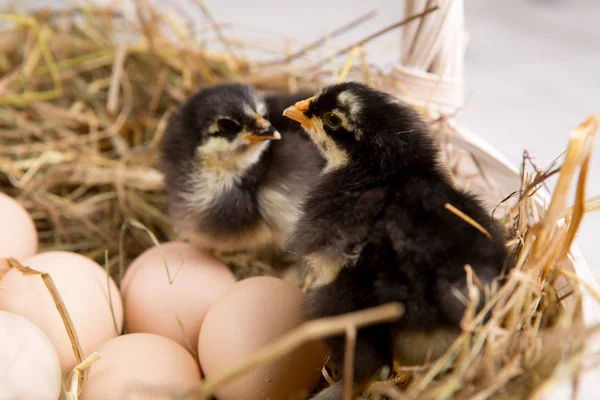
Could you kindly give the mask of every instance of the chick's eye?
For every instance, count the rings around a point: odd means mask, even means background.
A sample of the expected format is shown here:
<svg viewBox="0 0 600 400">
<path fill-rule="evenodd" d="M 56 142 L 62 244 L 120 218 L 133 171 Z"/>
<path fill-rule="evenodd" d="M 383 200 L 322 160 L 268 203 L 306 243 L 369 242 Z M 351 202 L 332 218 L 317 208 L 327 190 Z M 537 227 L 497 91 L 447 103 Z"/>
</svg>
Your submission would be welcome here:
<svg viewBox="0 0 600 400">
<path fill-rule="evenodd" d="M 342 124 L 342 118 L 335 112 L 328 112 L 323 115 L 323 119 L 324 121 L 330 128 L 335 129 L 339 128 Z"/>
<path fill-rule="evenodd" d="M 238 124 L 232 120 L 228 119 L 219 119 L 217 122 L 219 132 L 225 133 L 234 133 L 239 132 L 241 128 L 239 124 Z"/>
</svg>

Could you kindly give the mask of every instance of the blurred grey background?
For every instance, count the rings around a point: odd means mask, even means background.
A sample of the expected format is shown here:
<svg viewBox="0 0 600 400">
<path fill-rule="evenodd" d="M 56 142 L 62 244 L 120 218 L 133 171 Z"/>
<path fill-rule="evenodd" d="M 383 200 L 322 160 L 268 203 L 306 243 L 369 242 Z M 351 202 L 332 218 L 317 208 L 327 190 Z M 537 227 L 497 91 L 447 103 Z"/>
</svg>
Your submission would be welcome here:
<svg viewBox="0 0 600 400">
<path fill-rule="evenodd" d="M 466 27 L 470 37 L 466 58 L 467 108 L 466 125 L 504 153 L 517 166 L 525 148 L 535 156 L 539 166 L 545 167 L 566 148 L 569 132 L 593 112 L 600 113 L 600 0 L 465 0 Z M 378 11 L 377 16 L 353 31 L 332 42 L 330 46 L 350 43 L 402 18 L 404 6 L 403 0 L 376 0 L 368 2 L 361 0 L 308 0 L 288 2 L 269 0 L 240 1 L 234 0 L 204 0 L 217 22 L 234 22 L 282 33 L 306 43 L 374 8 Z M 577 242 L 596 277 L 600 277 L 600 213 L 586 215 Z M 397 61 L 399 53 L 399 31 L 394 31 L 369 44 L 366 48 L 369 58 L 385 66 Z M 587 187 L 588 196 L 600 194 L 600 155 L 595 153 Z M 192 1 L 181 0 L 162 4 L 196 15 L 200 24 L 206 23 Z M 57 6 L 76 3 L 71 0 L 21 0 L 16 3 L 22 7 Z M 269 37 L 277 47 L 283 44 L 281 36 L 273 35 Z M 14 4 L 14 1 L 0 0 L 0 5 Z"/>
</svg>

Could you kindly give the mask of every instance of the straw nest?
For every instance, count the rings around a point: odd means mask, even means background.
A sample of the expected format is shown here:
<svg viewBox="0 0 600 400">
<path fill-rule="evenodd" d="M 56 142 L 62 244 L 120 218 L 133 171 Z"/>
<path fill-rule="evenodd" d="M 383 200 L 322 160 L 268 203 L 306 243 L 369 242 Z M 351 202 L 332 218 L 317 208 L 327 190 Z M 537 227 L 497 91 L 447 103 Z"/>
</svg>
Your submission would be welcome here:
<svg viewBox="0 0 600 400">
<path fill-rule="evenodd" d="M 46 9 L 29 14 L 1 13 L 0 54 L 0 189 L 20 200 L 33 216 L 40 236 L 40 250 L 67 250 L 81 253 L 101 263 L 118 280 L 129 261 L 155 243 L 175 239 L 166 216 L 162 177 L 154 167 L 167 121 L 172 111 L 198 88 L 226 81 L 246 82 L 264 90 L 294 91 L 300 88 L 310 89 L 344 78 L 360 79 L 377 88 L 397 93 L 403 88 L 395 78 L 369 63 L 361 46 L 378 36 L 379 32 L 315 62 L 315 54 L 323 55 L 324 38 L 293 53 L 254 41 L 233 40 L 225 25 L 216 24 L 200 0 L 195 1 L 211 26 L 197 31 L 179 13 L 160 13 L 146 2 L 137 1 L 133 16 L 122 15 L 116 8 L 80 8 L 57 11 Z M 585 202 L 584 187 L 591 148 L 599 119 L 593 115 L 572 132 L 567 152 L 557 163 L 542 171 L 524 157 L 521 186 L 507 199 L 467 152 L 451 145 L 446 139 L 453 129 L 447 118 L 430 118 L 426 109 L 421 110 L 439 141 L 457 184 L 486 195 L 486 201 L 514 238 L 517 263 L 515 270 L 489 287 L 482 288 L 466 266 L 470 297 L 463 299 L 469 306 L 462 322 L 463 333 L 442 359 L 419 367 L 394 366 L 369 388 L 371 398 L 408 399 L 434 399 L 539 398 L 558 375 L 575 375 L 582 370 L 583 343 L 596 330 L 581 325 L 581 294 L 584 285 L 572 271 L 568 253 L 584 211 L 598 206 L 597 201 Z M 346 332 L 348 349 L 353 349 L 352 330 L 370 323 L 401 317 L 401 306 L 391 305 L 336 318 L 308 323 L 222 375 L 205 380 L 194 394 L 198 398 L 208 397 L 216 387 L 243 372 L 280 355 L 311 338 Z M 548 177 L 559 172 L 558 185 L 547 211 L 538 210 L 533 196 Z M 480 296 L 486 296 L 491 317 L 485 324 L 472 307 Z M 259 63 L 246 55 L 253 51 L 274 52 L 275 62 Z M 569 301 L 560 300 L 554 287 L 561 278 L 570 284 Z M 569 209 L 567 196 L 572 182 L 577 182 L 574 206 Z M 321 387 L 327 386 L 335 369 L 327 365 Z M 360 23 L 367 15 L 331 33 L 337 35 Z M 78 370 L 78 390 L 84 389 Z M 345 362 L 352 364 L 352 350 Z M 240 275 L 258 272 L 244 269 Z M 555 369 L 561 360 L 567 367 Z"/>
</svg>

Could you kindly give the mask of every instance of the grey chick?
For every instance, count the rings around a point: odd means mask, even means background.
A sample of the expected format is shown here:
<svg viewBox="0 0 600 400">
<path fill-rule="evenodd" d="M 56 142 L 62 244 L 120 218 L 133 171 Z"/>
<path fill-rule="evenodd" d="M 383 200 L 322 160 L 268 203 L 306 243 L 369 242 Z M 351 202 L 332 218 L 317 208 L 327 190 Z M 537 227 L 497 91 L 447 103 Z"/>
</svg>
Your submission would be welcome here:
<svg viewBox="0 0 600 400">
<path fill-rule="evenodd" d="M 358 83 L 348 82 L 324 88 L 314 96 L 285 110 L 284 115 L 301 123 L 327 160 L 324 172 L 316 186 L 311 190 L 303 207 L 304 211 L 289 242 L 289 247 L 305 259 L 315 277 L 315 285 L 308 291 L 305 311 L 309 318 L 327 317 L 392 302 L 402 302 L 406 312 L 398 322 L 372 326 L 358 331 L 354 365 L 355 393 L 359 393 L 382 366 L 391 366 L 394 359 L 403 364 L 415 364 L 441 356 L 460 332 L 459 324 L 466 306 L 454 292 L 467 293 L 465 265 L 470 265 L 484 285 L 500 274 L 507 256 L 503 232 L 474 196 L 458 189 L 452 184 L 439 161 L 439 152 L 426 126 L 412 109 L 390 96 Z M 341 336 L 328 340 L 332 360 L 342 369 L 345 338 Z M 447 202 L 467 214 L 487 230 L 489 238 L 445 208 Z M 343 381 L 339 382 L 315 396 L 319 400 L 339 400 L 342 396 Z"/>
<path fill-rule="evenodd" d="M 165 175 L 169 214 L 176 232 L 184 239 L 202 248 L 222 253 L 244 252 L 267 258 L 279 253 L 299 214 L 299 204 L 320 173 L 324 162 L 315 146 L 306 137 L 298 124 L 281 116 L 284 108 L 305 96 L 282 95 L 263 98 L 249 86 L 238 84 L 224 84 L 200 90 L 176 111 L 170 119 L 162 145 L 161 169 Z M 279 123 L 272 125 L 267 119 L 273 114 Z"/>
</svg>

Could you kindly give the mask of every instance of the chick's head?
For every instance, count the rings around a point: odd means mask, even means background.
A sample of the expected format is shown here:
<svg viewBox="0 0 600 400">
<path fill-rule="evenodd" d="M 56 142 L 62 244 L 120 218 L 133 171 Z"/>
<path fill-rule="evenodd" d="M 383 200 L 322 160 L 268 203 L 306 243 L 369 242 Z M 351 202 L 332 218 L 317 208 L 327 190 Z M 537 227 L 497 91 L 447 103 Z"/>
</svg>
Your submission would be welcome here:
<svg viewBox="0 0 600 400">
<path fill-rule="evenodd" d="M 180 140 L 186 141 L 187 147 L 193 149 L 195 158 L 201 161 L 205 168 L 215 167 L 233 170 L 247 169 L 257 162 L 271 140 L 277 140 L 281 138 L 280 134 L 270 123 L 266 118 L 267 108 L 263 100 L 248 86 L 236 84 L 226 84 L 205 89 L 199 92 L 184 104 L 175 116 L 179 121 Z"/>
<path fill-rule="evenodd" d="M 328 169 L 337 169 L 352 163 L 372 164 L 375 160 L 381 165 L 403 165 L 433 161 L 435 157 L 432 141 L 422 121 L 415 111 L 389 94 L 378 91 L 358 82 L 345 82 L 324 87 L 314 96 L 289 107 L 284 111 L 284 115 L 299 122 L 318 147 L 328 163 Z"/>
</svg>

